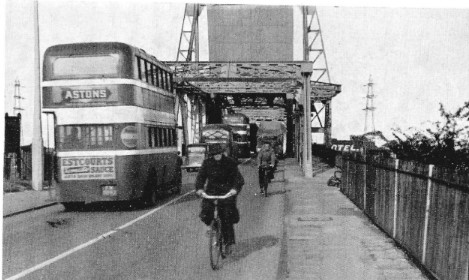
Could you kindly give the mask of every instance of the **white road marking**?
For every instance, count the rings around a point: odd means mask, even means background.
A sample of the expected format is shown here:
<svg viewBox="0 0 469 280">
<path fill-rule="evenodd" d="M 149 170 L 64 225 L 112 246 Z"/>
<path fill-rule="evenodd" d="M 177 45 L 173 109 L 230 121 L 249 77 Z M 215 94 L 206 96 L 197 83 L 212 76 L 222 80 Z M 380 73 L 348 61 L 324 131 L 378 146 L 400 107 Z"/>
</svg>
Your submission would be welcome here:
<svg viewBox="0 0 469 280">
<path fill-rule="evenodd" d="M 85 248 L 101 240 L 106 238 L 119 231 L 149 216 L 167 206 L 188 195 L 194 192 L 193 190 L 170 201 L 157 208 L 156 208 L 137 218 L 117 228 L 99 236 L 98 237 L 80 245 L 69 250 L 57 256 L 37 265 L 8 278 L 5 280 L 13 280 L 18 279 L 49 265 L 70 255 L 73 253 Z"/>
</svg>

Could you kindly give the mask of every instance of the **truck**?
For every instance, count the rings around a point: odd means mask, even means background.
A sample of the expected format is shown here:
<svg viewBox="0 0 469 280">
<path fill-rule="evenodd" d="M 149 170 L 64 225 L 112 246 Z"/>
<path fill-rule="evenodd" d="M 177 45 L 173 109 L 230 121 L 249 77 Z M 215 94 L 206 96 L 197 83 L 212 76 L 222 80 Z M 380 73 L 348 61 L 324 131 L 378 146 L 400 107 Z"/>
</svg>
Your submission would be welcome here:
<svg viewBox="0 0 469 280">
<path fill-rule="evenodd" d="M 202 165 L 204 159 L 208 158 L 208 154 L 211 145 L 216 144 L 221 144 L 225 149 L 225 155 L 233 158 L 237 160 L 238 148 L 233 138 L 233 129 L 229 125 L 225 124 L 210 124 L 203 127 L 201 132 L 202 136 L 201 135 L 200 143 L 187 145 L 186 152 L 186 159 L 184 163 L 183 161 L 182 169 L 185 169 L 189 172 L 194 172 L 199 170 Z"/>
<path fill-rule="evenodd" d="M 262 121 L 258 123 L 257 138 L 257 152 L 261 149 L 263 143 L 267 142 L 271 144 L 271 146 L 274 150 L 278 158 L 282 158 L 286 150 L 286 127 L 284 123 L 279 121 Z"/>
</svg>

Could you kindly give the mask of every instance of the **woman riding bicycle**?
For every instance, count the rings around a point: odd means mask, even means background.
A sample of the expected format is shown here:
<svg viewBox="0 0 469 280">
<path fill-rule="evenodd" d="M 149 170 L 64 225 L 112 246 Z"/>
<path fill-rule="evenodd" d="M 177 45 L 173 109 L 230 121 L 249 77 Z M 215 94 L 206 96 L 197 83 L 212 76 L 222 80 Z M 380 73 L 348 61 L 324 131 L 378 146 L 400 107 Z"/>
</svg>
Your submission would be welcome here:
<svg viewBox="0 0 469 280">
<path fill-rule="evenodd" d="M 195 186 L 197 195 L 201 196 L 204 192 L 209 195 L 224 195 L 231 192 L 231 197 L 219 201 L 220 217 L 222 221 L 222 232 L 226 247 L 227 252 L 231 251 L 231 247 L 235 242 L 234 228 L 233 224 L 238 223 L 240 218 L 238 210 L 236 206 L 236 196 L 240 191 L 244 181 L 237 167 L 237 162 L 233 159 L 224 155 L 224 148 L 219 144 L 209 146 L 209 153 L 210 157 L 203 161 L 202 165 L 197 175 Z M 214 205 L 212 200 L 207 199 L 203 199 L 201 205 L 201 211 L 199 216 L 204 223 L 209 227 L 214 215 Z M 206 181 L 207 185 L 205 186 Z"/>
<path fill-rule="evenodd" d="M 268 174 L 269 182 L 273 177 L 274 169 L 276 161 L 275 151 L 272 149 L 269 142 L 264 142 L 262 147 L 258 154 L 257 159 L 257 163 L 259 170 L 259 183 L 261 195 L 264 191 L 262 187 L 263 181 L 262 181 L 264 177 L 263 175 L 264 169 L 268 169 Z"/>
</svg>

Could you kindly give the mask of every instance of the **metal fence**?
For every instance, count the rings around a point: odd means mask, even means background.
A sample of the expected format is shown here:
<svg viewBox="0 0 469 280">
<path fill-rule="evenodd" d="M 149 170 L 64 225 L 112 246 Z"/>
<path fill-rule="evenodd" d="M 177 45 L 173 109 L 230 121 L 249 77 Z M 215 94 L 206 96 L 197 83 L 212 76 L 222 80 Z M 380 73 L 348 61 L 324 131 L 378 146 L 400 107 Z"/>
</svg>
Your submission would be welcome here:
<svg viewBox="0 0 469 280">
<path fill-rule="evenodd" d="M 13 182 L 20 181 L 31 181 L 32 177 L 32 157 L 31 146 L 22 146 L 19 155 L 15 153 L 10 153 L 4 156 L 4 164 L 3 177 L 5 180 L 9 180 Z M 56 175 L 56 158 L 54 149 L 50 148 L 44 148 L 43 156 L 44 170 L 44 181 L 49 183 L 44 186 L 50 186 Z"/>
<path fill-rule="evenodd" d="M 342 178 L 341 191 L 361 209 L 380 227 L 427 269 L 435 278 L 443 280 L 468 280 L 469 262 L 469 174 L 465 172 L 459 172 L 431 165 L 426 165 L 416 162 L 399 160 L 379 155 L 342 154 L 335 160 L 342 169 Z"/>
</svg>

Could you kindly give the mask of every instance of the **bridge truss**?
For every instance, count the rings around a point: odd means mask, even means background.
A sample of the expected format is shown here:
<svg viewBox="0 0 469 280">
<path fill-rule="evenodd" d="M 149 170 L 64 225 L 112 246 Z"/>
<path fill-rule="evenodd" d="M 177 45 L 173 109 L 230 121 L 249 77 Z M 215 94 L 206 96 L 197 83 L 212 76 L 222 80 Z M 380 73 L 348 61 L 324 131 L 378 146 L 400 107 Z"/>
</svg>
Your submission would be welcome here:
<svg viewBox="0 0 469 280">
<path fill-rule="evenodd" d="M 303 89 L 302 69 L 311 62 L 298 61 L 295 62 L 166 62 L 174 71 L 176 79 L 176 90 L 181 94 L 191 95 L 193 100 L 207 101 L 207 109 L 212 106 L 216 108 L 231 110 L 236 108 L 247 107 L 263 109 L 276 107 L 286 109 L 287 119 L 301 116 L 300 104 L 297 100 Z M 342 90 L 340 85 L 315 81 L 310 81 L 311 100 L 327 103 Z M 221 119 L 221 110 L 206 111 L 208 123 L 218 123 Z M 318 110 L 312 110 L 318 115 Z"/>
<path fill-rule="evenodd" d="M 181 107 L 185 139 L 186 144 L 198 142 L 201 126 L 207 123 L 217 123 L 221 122 L 222 111 L 229 112 L 241 108 L 252 108 L 262 110 L 268 110 L 274 108 L 283 108 L 285 112 L 284 116 L 289 134 L 287 138 L 287 153 L 295 154 L 301 162 L 301 154 L 310 154 L 311 151 L 302 150 L 303 143 L 311 143 L 311 137 L 307 141 L 306 135 L 313 133 L 319 133 L 324 135 L 324 144 L 329 145 L 331 138 L 331 99 L 341 92 L 341 85 L 331 83 L 318 15 L 315 7 L 307 6 L 302 7 L 303 23 L 303 61 L 256 62 L 198 61 L 198 44 L 199 40 L 198 21 L 203 5 L 193 4 L 188 4 L 185 11 L 177 61 L 165 62 L 174 70 L 176 83 L 175 87 L 181 103 Z M 311 124 L 304 127 L 304 123 Z"/>
</svg>

